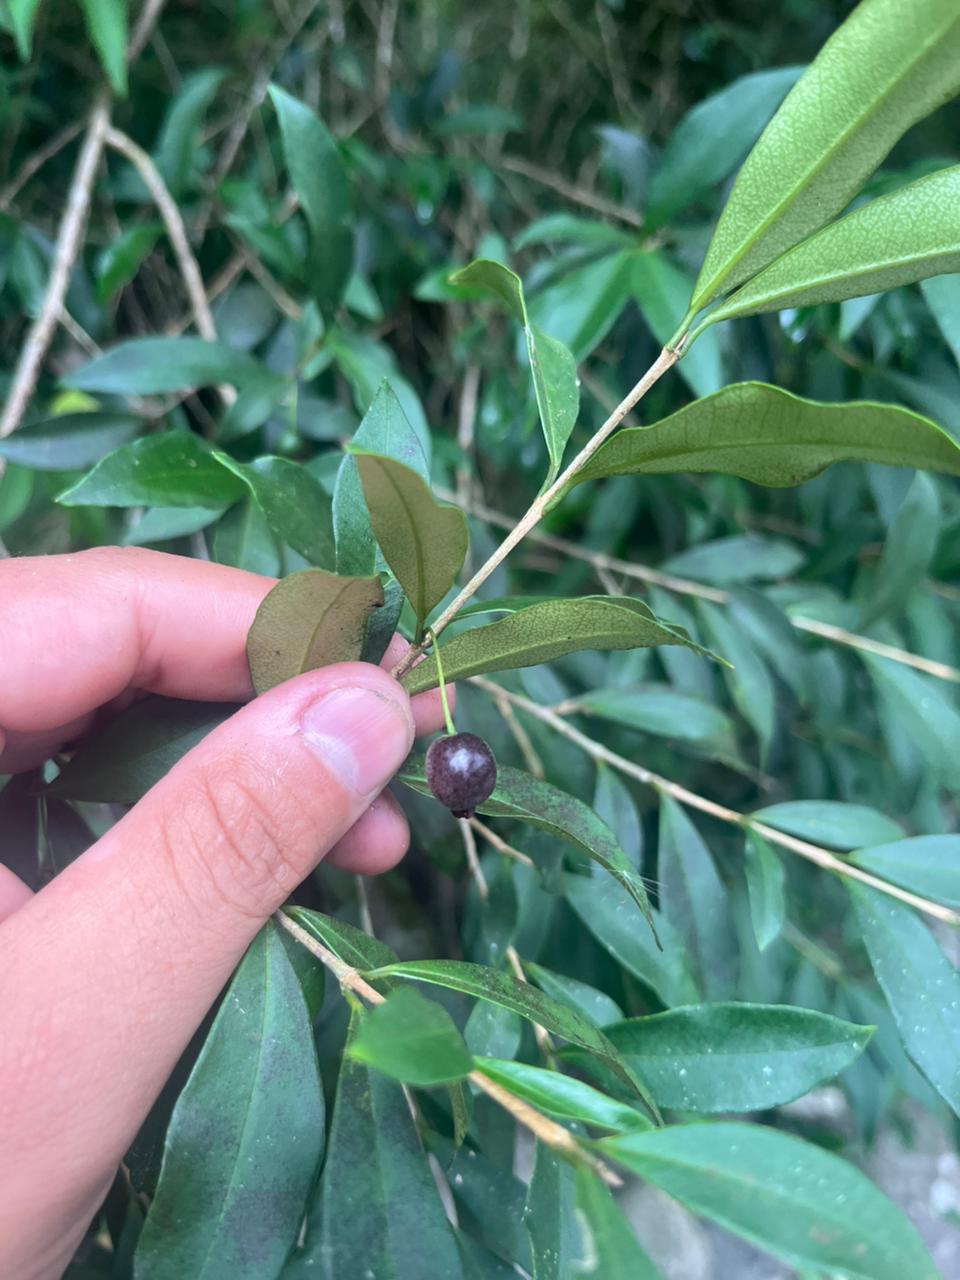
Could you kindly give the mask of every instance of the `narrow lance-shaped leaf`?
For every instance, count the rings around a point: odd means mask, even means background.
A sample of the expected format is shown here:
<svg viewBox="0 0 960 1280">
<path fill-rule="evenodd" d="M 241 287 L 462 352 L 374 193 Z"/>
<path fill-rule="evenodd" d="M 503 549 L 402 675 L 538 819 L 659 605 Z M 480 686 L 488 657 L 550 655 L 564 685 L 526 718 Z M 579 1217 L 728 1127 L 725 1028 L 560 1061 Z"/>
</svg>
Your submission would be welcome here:
<svg viewBox="0 0 960 1280">
<path fill-rule="evenodd" d="M 742 167 L 712 239 L 691 302 L 690 315 L 758 271 L 840 213 L 897 140 L 913 124 L 953 96 L 960 85 L 960 15 L 953 0 L 872 0 L 859 6 L 827 43 L 788 95 Z"/>
<path fill-rule="evenodd" d="M 353 266 L 353 236 L 348 224 L 349 200 L 347 177 L 336 143 L 326 128 L 309 108 L 276 85 L 271 85 L 269 92 L 280 123 L 284 156 L 291 181 L 310 230 L 310 249 L 308 262 L 309 284 L 321 308 L 332 310 L 341 299 Z"/>
<path fill-rule="evenodd" d="M 775 848 L 755 832 L 748 830 L 746 834 L 744 857 L 744 868 L 748 891 L 751 919 L 758 949 L 762 952 L 779 936 L 785 918 L 784 871 L 783 864 Z"/>
<path fill-rule="evenodd" d="M 478 1056 L 475 1060 L 475 1067 L 495 1082 L 540 1110 L 559 1119 L 578 1122 L 616 1131 L 650 1127 L 650 1121 L 645 1114 L 626 1104 L 610 1097 L 582 1081 L 553 1070 L 547 1070 L 519 1062 Z"/>
<path fill-rule="evenodd" d="M 850 861 L 912 891 L 953 907 L 960 907 L 960 835 L 928 835 L 899 840 L 859 850 L 853 853 Z"/>
<path fill-rule="evenodd" d="M 783 487 L 803 483 L 837 461 L 870 461 L 960 474 L 960 449 L 949 435 L 929 419 L 898 406 L 870 402 L 816 403 L 763 383 L 745 382 L 727 387 L 680 410 L 650 427 L 624 428 L 605 443 L 571 481 L 571 485 L 616 475 L 690 472 L 731 474 L 760 485 Z"/>
<path fill-rule="evenodd" d="M 960 1115 L 960 976 L 914 911 L 886 895 L 848 882 L 861 934 L 875 974 L 895 1020 L 903 1045 L 911 1058 L 956 1114 Z"/>
<path fill-rule="evenodd" d="M 80 0 L 85 14 L 87 29 L 114 92 L 124 98 L 127 92 L 126 54 L 127 50 L 127 0 Z"/>
<path fill-rule="evenodd" d="M 224 470 L 209 447 L 191 432 L 173 431 L 146 437 L 121 446 L 101 459 L 90 472 L 60 495 L 57 500 L 62 505 L 118 506 L 217 507 L 231 504 L 243 496 L 244 487 L 237 477 Z"/>
<path fill-rule="evenodd" d="M 356 458 L 347 453 L 338 470 L 332 504 L 338 574 L 370 575 L 377 567 L 376 542 L 364 501 Z M 384 380 L 354 435 L 351 444 L 409 466 L 429 485 L 429 466 L 419 437 L 411 425 L 392 387 Z"/>
<path fill-rule="evenodd" d="M 397 960 L 396 954 L 384 943 L 352 925 L 320 912 L 297 906 L 287 906 L 284 911 L 292 920 L 346 963 L 355 969 L 367 969 L 390 964 Z"/>
<path fill-rule="evenodd" d="M 559 472 L 565 447 L 575 424 L 579 407 L 579 384 L 574 357 L 563 343 L 545 333 L 529 320 L 521 279 L 508 268 L 493 260 L 479 259 L 452 275 L 450 282 L 457 286 L 481 287 L 497 295 L 523 327 L 540 419 L 550 461 L 545 485 L 549 485 Z"/>
<path fill-rule="evenodd" d="M 625 1020 L 604 1029 L 622 1055 L 636 1067 L 663 1108 L 708 1113 L 762 1110 L 792 1101 L 840 1073 L 859 1057 L 871 1037 L 872 1027 L 858 1026 L 818 1012 L 785 1006 L 736 1003 L 716 1003 L 683 1007 L 647 1017 Z"/>
<path fill-rule="evenodd" d="M 349 1051 L 352 1036 L 348 1036 L 348 1052 L 341 1065 L 326 1158 L 308 1213 L 304 1245 L 291 1255 L 281 1274 L 283 1280 L 341 1280 L 348 1276 L 388 1277 L 392 1280 L 424 1280 L 424 1259 L 430 1259 L 429 1273 L 450 1280 L 465 1280 L 463 1265 L 428 1163 L 400 1085 L 352 1058 Z"/>
<path fill-rule="evenodd" d="M 323 487 L 305 467 L 287 458 L 268 456 L 259 457 L 250 463 L 241 463 L 221 451 L 216 451 L 215 456 L 222 466 L 243 482 L 275 535 L 313 564 L 332 569 L 335 557 L 332 529 L 331 501 Z"/>
<path fill-rule="evenodd" d="M 907 1218 L 854 1166 L 822 1149 L 766 1127 L 732 1122 L 675 1126 L 646 1133 L 635 1133 L 602 1140 L 598 1150 L 687 1206 L 797 1267 L 834 1272 L 859 1280 L 937 1280 L 938 1273 L 921 1239 Z"/>
<path fill-rule="evenodd" d="M 724 180 L 743 159 L 804 69 L 800 65 L 756 72 L 743 76 L 694 106 L 681 120 L 671 135 L 649 182 L 646 193 L 646 224 L 652 229 L 669 221 L 687 205 Z"/>
<path fill-rule="evenodd" d="M 644 602 L 624 597 L 586 597 L 544 601 L 515 611 L 499 621 L 461 633 L 440 648 L 445 680 L 461 679 L 471 675 L 536 665 L 582 650 L 623 650 L 662 644 L 683 645 L 704 656 L 715 656 L 692 640 L 683 629 L 658 619 Z M 429 657 L 403 676 L 404 687 L 412 694 L 438 686 L 436 663 Z"/>
<path fill-rule="evenodd" d="M 626 1066 L 601 1032 L 579 1012 L 554 1000 L 538 989 L 501 971 L 482 965 L 452 960 L 397 961 L 368 971 L 364 975 L 369 981 L 380 982 L 384 979 L 406 978 L 455 990 L 509 1010 L 601 1058 L 634 1087 L 645 1101 L 649 1101 L 645 1087 L 635 1072 Z"/>
<path fill-rule="evenodd" d="M 402 463 L 350 447 L 350 451 L 356 457 L 372 527 L 388 564 L 404 591 L 417 619 L 417 640 L 421 637 L 428 614 L 449 590 L 462 566 L 469 541 L 465 518 L 458 508 L 437 503 L 421 476 Z"/>
<path fill-rule="evenodd" d="M 627 891 L 641 910 L 656 935 L 648 897 L 640 875 L 626 857 L 609 827 L 585 804 L 576 798 L 521 770 L 501 764 L 498 769 L 497 785 L 489 799 L 476 807 L 483 815 L 513 818 L 527 822 L 573 844 L 615 878 Z M 422 756 L 410 756 L 398 776 L 399 780 L 424 794 L 430 794 L 426 781 Z"/>
<path fill-rule="evenodd" d="M 929 277 L 960 270 L 960 166 L 952 166 L 867 203 L 795 247 L 750 280 L 706 318 L 702 327 L 729 318 L 830 302 L 881 292 Z"/>
<path fill-rule="evenodd" d="M 348 1055 L 406 1084 L 418 1087 L 430 1087 L 461 1079 L 471 1071 L 473 1064 L 470 1053 L 446 1010 L 437 1001 L 427 1000 L 411 987 L 398 987 L 384 1002 L 363 1016 L 349 1045 Z"/>
<path fill-rule="evenodd" d="M 610 1280 L 660 1280 L 660 1274 L 636 1238 L 608 1188 L 600 1179 L 586 1169 L 580 1167 L 575 1171 L 576 1189 L 577 1225 L 580 1233 L 581 1247 L 578 1261 L 580 1273 Z"/>
<path fill-rule="evenodd" d="M 323 1094 L 309 1013 L 298 981 L 277 928 L 269 922 L 251 945 L 230 986 L 196 1064 L 174 1110 L 167 1135 L 160 1179 L 137 1250 L 136 1273 L 145 1280 L 160 1280 L 174 1274 L 212 1280 L 229 1275 L 237 1280 L 255 1280 L 278 1274 L 295 1240 L 323 1148 L 324 1113 Z M 251 1212 L 250 1188 L 256 1188 L 256 1212 Z"/>
<path fill-rule="evenodd" d="M 226 383 L 241 387 L 268 374 L 266 368 L 254 358 L 223 343 L 206 341 L 196 337 L 143 337 L 120 343 L 68 374 L 61 382 L 69 388 L 98 393 L 129 395 L 152 395 Z"/>
<path fill-rule="evenodd" d="M 293 574 L 281 580 L 261 602 L 247 636 L 246 651 L 254 688 L 260 693 L 302 672 L 338 662 L 360 659 L 370 612 L 383 604 L 383 590 L 377 577 L 361 578 L 341 577 L 316 568 Z"/>
<path fill-rule="evenodd" d="M 95 411 L 66 414 L 21 426 L 13 435 L 0 441 L 0 458 L 36 470 L 65 470 L 92 466 L 109 453 L 139 435 L 148 426 L 144 420 L 128 414 Z"/>
</svg>

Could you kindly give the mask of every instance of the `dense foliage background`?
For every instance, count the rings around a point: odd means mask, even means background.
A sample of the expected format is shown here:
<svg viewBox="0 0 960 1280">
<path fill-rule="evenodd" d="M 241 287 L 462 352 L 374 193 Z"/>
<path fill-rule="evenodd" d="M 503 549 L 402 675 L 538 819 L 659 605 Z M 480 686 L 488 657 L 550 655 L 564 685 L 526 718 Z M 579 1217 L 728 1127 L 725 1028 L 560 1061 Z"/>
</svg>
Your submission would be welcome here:
<svg viewBox="0 0 960 1280">
<path fill-rule="evenodd" d="M 678 324 L 732 176 L 795 77 L 812 56 L 853 6 L 816 0 L 720 1 L 521 0 L 474 5 L 367 0 L 159 6 L 143 49 L 124 73 L 118 9 L 42 2 L 28 40 L 30 5 L 6 4 L 0 115 L 0 376 L 9 388 L 30 321 L 41 315 L 82 138 L 107 73 L 114 86 L 108 143 L 50 351 L 19 428 L 0 443 L 0 540 L 10 555 L 119 543 L 155 546 L 279 576 L 324 560 L 307 512 L 318 491 L 332 493 L 343 450 L 385 377 L 432 453 L 432 482 L 471 515 L 470 565 L 477 566 L 538 492 L 548 462 L 518 326 L 478 291 L 449 283 L 451 271 L 478 256 L 509 263 L 523 278 L 532 320 L 575 352 L 581 379 L 580 443 L 644 371 Z M 728 1022 L 665 1045 L 661 1101 L 677 1114 L 742 1112 L 863 1164 L 889 1138 L 943 1155 L 940 1193 L 907 1203 L 947 1275 L 957 1274 L 955 1131 L 960 1038 L 954 1014 L 955 907 L 960 907 L 957 813 L 960 509 L 955 479 L 868 464 L 840 464 L 797 488 L 764 489 L 724 475 L 624 477 L 579 487 L 485 585 L 481 595 L 633 593 L 736 664 L 730 671 L 681 648 L 580 655 L 497 678 L 512 700 L 475 685 L 460 688 L 458 725 L 486 735 L 503 763 L 525 767 L 585 801 L 610 823 L 671 927 L 663 954 L 606 883 L 576 873 L 551 835 L 501 822 L 471 876 L 457 825 L 433 803 L 404 790 L 416 843 L 398 870 L 366 886 L 322 866 L 295 901 L 371 933 L 404 959 L 451 957 L 507 968 L 602 1025 L 704 1000 L 795 1006 L 877 1029 L 871 1040 L 842 1031 L 810 1068 L 754 1052 L 724 1060 Z M 960 433 L 960 278 L 728 323 L 706 333 L 688 359 L 654 388 L 635 421 L 649 423 L 732 381 L 759 378 L 811 399 L 897 401 Z M 540 1150 L 534 1182 L 527 1148 L 514 1166 L 514 1123 L 486 1098 L 477 1101 L 466 1147 L 455 1157 L 443 1091 L 420 1095 L 420 1128 L 460 1225 L 464 1275 L 573 1275 L 573 1176 Z M 118 444 L 175 428 L 214 442 L 241 465 L 270 454 L 304 465 L 279 515 L 262 468 L 242 491 L 160 484 L 118 507 L 106 491 L 55 501 Z M 349 258 L 312 259 L 267 85 L 309 104 L 337 139 L 347 176 L 341 220 L 356 231 L 353 265 L 342 306 L 328 307 Z M 39 886 L 112 819 L 105 805 L 34 797 L 29 775 L 0 791 L 4 859 Z M 198 1045 L 158 1106 L 70 1274 L 126 1276 L 159 1172 L 163 1132 Z M 504 1008 L 426 987 L 444 1000 L 474 1053 L 542 1063 L 557 1047 Z M 952 103 L 911 131 L 867 184 L 872 196 L 956 160 L 960 108 Z M 870 959 L 860 937 L 872 898 L 854 914 L 844 877 L 814 864 L 824 849 L 842 857 L 854 862 L 923 897 L 941 922 L 884 898 Z M 314 1021 L 328 1105 L 336 1086 L 349 1009 L 330 985 Z M 656 1237 L 649 1209 L 634 1216 L 666 1276 L 734 1274 L 717 1239 L 712 1264 Z M 161 345 L 98 365 L 97 355 L 129 339 L 197 334 L 225 344 L 214 367 L 192 348 Z M 397 1210 L 383 1181 L 354 1171 L 341 1206 L 324 1202 L 325 1223 L 371 1199 L 373 1216 Z M 143 152 L 169 195 L 203 286 L 190 292 L 169 218 L 144 180 Z M 372 1126 L 387 1142 L 405 1114 L 372 1071 Z M 138 1275 L 173 1275 L 164 1240 L 147 1230 Z M 433 1195 L 424 1159 L 401 1176 L 414 1200 Z M 878 963 L 903 973 L 885 1002 L 872 972 Z M 745 832 L 736 814 L 761 810 L 774 836 Z M 327 1162 L 350 1163 L 334 1112 Z M 836 1084 L 804 1105 L 781 1106 L 833 1076 Z M 919 834 L 940 839 L 908 850 L 897 842 Z M 637 1070 L 657 1069 L 637 1044 Z"/>
</svg>

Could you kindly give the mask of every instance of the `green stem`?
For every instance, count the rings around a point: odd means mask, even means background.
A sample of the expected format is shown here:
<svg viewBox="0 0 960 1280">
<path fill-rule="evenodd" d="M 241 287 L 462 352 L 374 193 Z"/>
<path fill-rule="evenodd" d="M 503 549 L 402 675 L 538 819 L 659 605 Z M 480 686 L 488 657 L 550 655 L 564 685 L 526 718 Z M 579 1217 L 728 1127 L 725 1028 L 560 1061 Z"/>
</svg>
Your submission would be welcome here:
<svg viewBox="0 0 960 1280">
<path fill-rule="evenodd" d="M 447 733 L 452 736 L 457 732 L 450 711 L 440 652 L 440 647 L 433 630 L 428 630 L 427 634 L 432 645 L 437 669 L 441 702 Z"/>
</svg>

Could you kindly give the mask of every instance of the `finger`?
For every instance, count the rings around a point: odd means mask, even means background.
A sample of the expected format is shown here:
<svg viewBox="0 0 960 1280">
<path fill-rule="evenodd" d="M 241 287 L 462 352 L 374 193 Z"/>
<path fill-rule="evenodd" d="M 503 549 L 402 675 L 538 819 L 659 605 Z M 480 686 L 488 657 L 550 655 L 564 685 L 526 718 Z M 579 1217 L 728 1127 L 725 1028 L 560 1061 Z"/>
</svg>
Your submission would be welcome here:
<svg viewBox="0 0 960 1280">
<path fill-rule="evenodd" d="M 226 701 L 247 698 L 252 692 L 245 657 L 245 636 L 261 600 L 274 584 L 272 579 L 208 562 L 137 548 L 102 548 L 71 555 L 6 559 L 0 563 L 0 651 L 3 655 L 4 677 L 0 691 L 0 725 L 9 730 L 32 732 L 55 729 L 134 687 L 176 697 Z"/>
<path fill-rule="evenodd" d="M 413 722 L 407 697 L 389 675 L 369 664 L 351 663 L 307 673 L 261 696 L 212 732 L 102 839 L 0 927 L 0 1006 L 5 1012 L 0 1046 L 0 1242 L 15 1235 L 20 1249 L 38 1248 L 52 1222 L 77 1211 L 78 1178 L 92 1213 L 103 1178 L 119 1160 L 181 1052 L 262 923 L 316 863 L 350 829 L 401 764 L 413 740 Z M 0 1274 L 20 1274 L 4 1255 L 0 1244 Z"/>
<path fill-rule="evenodd" d="M 353 827 L 330 851 L 324 862 L 357 875 L 376 875 L 391 870 L 405 855 L 409 842 L 409 829 L 406 818 L 397 801 L 387 792 L 383 792 Z"/>
<path fill-rule="evenodd" d="M 8 868 L 0 864 L 0 924 L 32 898 L 33 894 L 29 887 L 13 872 Z"/>
</svg>

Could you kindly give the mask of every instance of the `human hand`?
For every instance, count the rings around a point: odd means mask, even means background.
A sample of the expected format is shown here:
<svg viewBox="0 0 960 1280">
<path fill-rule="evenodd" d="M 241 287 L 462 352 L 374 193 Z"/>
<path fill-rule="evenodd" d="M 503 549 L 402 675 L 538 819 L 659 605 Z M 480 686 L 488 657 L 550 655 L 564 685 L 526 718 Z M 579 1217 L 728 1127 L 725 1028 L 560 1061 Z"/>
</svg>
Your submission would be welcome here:
<svg viewBox="0 0 960 1280">
<path fill-rule="evenodd" d="M 347 870 L 369 874 L 389 869 L 406 850 L 408 832 L 403 814 L 383 788 L 405 758 L 416 732 L 432 732 L 443 723 L 438 694 L 423 694 L 412 702 L 386 671 L 368 664 L 349 663 L 306 673 L 260 696 L 208 735 L 108 833 L 36 895 L 0 864 L 0 1278 L 38 1280 L 60 1275 L 115 1174 L 116 1168 L 179 1056 L 259 928 L 322 857 Z M 142 691 L 203 700 L 241 700 L 252 696 L 244 649 L 246 632 L 272 580 L 238 570 L 145 550 L 102 549 L 76 554 L 0 562 L 0 774 L 34 766 L 89 729 L 98 707 L 123 705 Z M 397 662 L 405 642 L 396 638 L 384 665 Z"/>
</svg>

